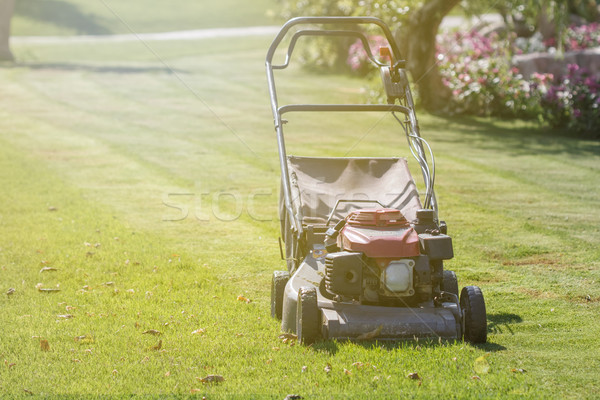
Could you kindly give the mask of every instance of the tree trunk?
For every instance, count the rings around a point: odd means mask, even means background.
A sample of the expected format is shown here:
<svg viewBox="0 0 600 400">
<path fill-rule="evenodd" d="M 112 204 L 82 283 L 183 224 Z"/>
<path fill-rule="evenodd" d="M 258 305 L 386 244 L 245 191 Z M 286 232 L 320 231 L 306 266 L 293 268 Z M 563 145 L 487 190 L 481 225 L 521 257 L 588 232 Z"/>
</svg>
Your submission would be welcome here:
<svg viewBox="0 0 600 400">
<path fill-rule="evenodd" d="M 9 44 L 10 28 L 10 24 L 11 18 L 14 10 L 15 0 L 0 0 L 0 61 L 10 60 L 11 61 L 13 60 L 13 56 L 10 50 Z"/>
<path fill-rule="evenodd" d="M 411 73 L 421 104 L 427 110 L 433 112 L 443 110 L 451 96 L 450 90 L 444 86 L 437 66 L 436 51 L 436 36 L 443 19 L 461 0 L 429 0 L 411 16 L 409 23 L 400 30 L 401 37 L 400 41 L 403 52 L 407 60 L 407 68 Z"/>
</svg>

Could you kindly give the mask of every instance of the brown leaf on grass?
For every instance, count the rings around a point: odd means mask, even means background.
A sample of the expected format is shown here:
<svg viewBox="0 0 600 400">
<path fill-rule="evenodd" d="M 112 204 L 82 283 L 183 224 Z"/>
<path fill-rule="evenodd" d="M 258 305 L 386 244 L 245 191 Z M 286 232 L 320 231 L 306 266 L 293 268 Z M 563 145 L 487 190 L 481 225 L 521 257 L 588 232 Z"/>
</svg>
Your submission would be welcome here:
<svg viewBox="0 0 600 400">
<path fill-rule="evenodd" d="M 68 304 L 65 308 L 67 312 L 68 311 L 74 310 L 78 307 L 71 306 L 68 306 Z"/>
<path fill-rule="evenodd" d="M 50 346 L 48 340 L 44 339 L 40 340 L 40 347 L 42 351 L 50 351 Z"/>
<path fill-rule="evenodd" d="M 327 364 L 324 368 L 324 370 L 326 373 L 330 373 L 332 369 L 332 368 L 331 364 L 327 363 Z"/>
<path fill-rule="evenodd" d="M 30 395 L 34 395 L 34 394 L 31 390 L 24 388 L 24 390 L 23 388 L 24 392 Z"/>
<path fill-rule="evenodd" d="M 359 370 L 365 365 L 361 362 L 356 362 L 351 365 L 355 367 Z"/>
<path fill-rule="evenodd" d="M 302 366 L 301 371 L 302 373 L 307 372 L 308 368 L 307 366 Z"/>
<path fill-rule="evenodd" d="M 237 298 L 238 301 L 247 302 L 245 303 L 250 303 L 251 301 L 251 300 L 242 295 L 239 295 Z"/>
<path fill-rule="evenodd" d="M 17 363 L 9 363 L 8 365 L 7 363 L 7 368 L 9 369 L 17 365 L 15 364 Z"/>
<path fill-rule="evenodd" d="M 163 375 L 166 377 L 167 377 L 171 376 L 171 372 L 169 371 L 168 371 Z"/>
<path fill-rule="evenodd" d="M 143 334 L 149 334 L 157 336 L 163 334 L 160 331 L 152 329 L 148 330 L 145 331 L 141 333 Z"/>
<path fill-rule="evenodd" d="M 91 243 L 87 242 L 84 242 L 84 246 L 89 247 L 91 247 Z"/>
<path fill-rule="evenodd" d="M 420 380 L 422 379 L 417 372 L 412 372 L 414 373 L 409 373 L 407 376 L 407 378 L 415 380 Z"/>
<path fill-rule="evenodd" d="M 480 377 L 475 375 L 476 376 L 472 376 L 471 379 L 474 380 L 481 380 L 481 379 Z"/>
<path fill-rule="evenodd" d="M 9 288 L 6 293 L 7 296 L 10 296 L 15 293 L 16 289 L 14 288 Z"/>
<path fill-rule="evenodd" d="M 301 395 L 293 394 L 289 394 L 283 399 L 286 400 L 300 400 L 304 399 Z"/>
<path fill-rule="evenodd" d="M 200 393 L 204 391 L 204 389 L 192 388 L 190 391 L 191 395 L 192 394 Z"/>
<path fill-rule="evenodd" d="M 108 281 L 110 282 L 105 282 L 101 285 L 108 286 L 113 286 L 115 283 L 112 281 Z"/>
<path fill-rule="evenodd" d="M 518 368 L 515 368 L 511 369 L 511 372 L 514 373 L 523 373 L 528 372 L 524 369 Z"/>
<path fill-rule="evenodd" d="M 85 253 L 86 257 L 91 257 L 95 255 L 95 253 L 90 251 L 89 251 Z"/>
<path fill-rule="evenodd" d="M 208 375 L 205 377 L 201 378 L 197 378 L 200 382 L 205 383 L 217 383 L 222 382 L 225 380 L 223 376 L 219 375 Z"/>
<path fill-rule="evenodd" d="M 383 325 L 379 325 L 378 327 L 374 329 L 370 332 L 367 332 L 360 335 L 355 339 L 359 340 L 368 340 L 375 339 L 380 334 L 382 329 L 383 329 Z"/>
<path fill-rule="evenodd" d="M 236 333 L 235 336 L 238 337 L 242 337 L 245 335 L 242 333 Z"/>
<path fill-rule="evenodd" d="M 345 375 L 352 375 L 352 372 L 349 370 L 344 368 L 343 372 L 344 372 Z"/>
<path fill-rule="evenodd" d="M 200 328 L 195 330 L 190 334 L 195 335 L 201 335 L 205 334 L 205 330 L 204 328 Z"/>
<path fill-rule="evenodd" d="M 297 335 L 292 333 L 283 333 L 278 336 L 278 338 L 282 340 L 286 339 L 291 340 L 297 340 Z"/>
<path fill-rule="evenodd" d="M 71 319 L 74 318 L 74 315 L 70 314 L 64 314 L 60 315 L 57 315 L 57 318 L 67 319 Z"/>
<path fill-rule="evenodd" d="M 71 361 L 74 363 L 81 363 L 82 361 L 78 359 L 72 359 Z"/>
<path fill-rule="evenodd" d="M 94 343 L 95 339 L 94 338 L 91 334 L 87 334 L 83 335 L 74 337 L 74 341 L 77 342 L 82 343 L 80 344 Z"/>
<path fill-rule="evenodd" d="M 54 272 L 59 270 L 53 267 L 44 267 L 39 271 L 40 273 L 47 272 Z"/>
<path fill-rule="evenodd" d="M 57 207 L 53 206 L 49 206 L 48 209 L 48 211 L 53 212 L 57 211 L 58 210 Z"/>
<path fill-rule="evenodd" d="M 155 351 L 157 351 L 161 349 L 162 347 L 162 340 L 159 340 L 158 344 L 154 346 L 151 347 L 150 350 Z"/>
<path fill-rule="evenodd" d="M 35 287 L 39 292 L 48 293 L 54 292 L 58 292 L 61 290 L 57 287 L 58 288 L 44 288 L 42 283 L 38 283 Z"/>
</svg>

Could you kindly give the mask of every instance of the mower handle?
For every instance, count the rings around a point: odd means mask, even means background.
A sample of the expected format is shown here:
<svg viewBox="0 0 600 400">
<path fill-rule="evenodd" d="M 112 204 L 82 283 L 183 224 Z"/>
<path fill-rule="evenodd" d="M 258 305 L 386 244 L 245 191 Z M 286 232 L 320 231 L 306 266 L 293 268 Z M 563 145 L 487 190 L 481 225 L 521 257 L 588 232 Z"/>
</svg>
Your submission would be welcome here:
<svg viewBox="0 0 600 400">
<path fill-rule="evenodd" d="M 381 19 L 373 17 L 296 17 L 285 23 L 278 34 L 273 41 L 267 53 L 266 62 L 271 65 L 274 54 L 277 48 L 290 29 L 294 26 L 298 25 L 321 24 L 372 24 L 376 25 L 382 29 L 390 46 L 395 60 L 401 60 L 402 58 L 396 42 L 389 28 Z"/>
</svg>

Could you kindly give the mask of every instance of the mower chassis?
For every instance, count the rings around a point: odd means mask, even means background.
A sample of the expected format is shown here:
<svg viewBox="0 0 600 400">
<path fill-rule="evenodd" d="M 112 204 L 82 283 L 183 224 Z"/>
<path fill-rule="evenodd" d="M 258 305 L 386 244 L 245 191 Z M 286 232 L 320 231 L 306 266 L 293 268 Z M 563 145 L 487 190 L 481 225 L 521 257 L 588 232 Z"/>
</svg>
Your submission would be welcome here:
<svg viewBox="0 0 600 400">
<path fill-rule="evenodd" d="M 363 305 L 347 302 L 336 302 L 324 297 L 319 287 L 324 275 L 324 257 L 314 258 L 311 253 L 300 265 L 288 282 L 284 291 L 282 321 L 282 330 L 296 333 L 296 325 L 298 294 L 300 287 L 316 287 L 318 307 L 321 313 L 321 338 L 326 339 L 336 338 L 341 339 L 355 339 L 369 332 L 378 332 L 371 339 L 411 339 L 421 337 L 430 337 L 448 339 L 458 339 L 462 337 L 461 317 L 458 305 L 453 302 L 443 302 L 440 307 L 434 306 L 433 302 L 424 303 L 417 307 L 390 307 Z"/>
</svg>

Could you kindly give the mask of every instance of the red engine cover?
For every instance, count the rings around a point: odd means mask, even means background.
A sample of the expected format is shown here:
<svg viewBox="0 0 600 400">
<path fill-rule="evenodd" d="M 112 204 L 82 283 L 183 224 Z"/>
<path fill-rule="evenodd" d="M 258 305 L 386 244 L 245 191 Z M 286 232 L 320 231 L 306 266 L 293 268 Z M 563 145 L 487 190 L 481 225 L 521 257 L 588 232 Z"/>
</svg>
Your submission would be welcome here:
<svg viewBox="0 0 600 400">
<path fill-rule="evenodd" d="M 346 223 L 338 238 L 338 247 L 348 251 L 363 252 L 366 256 L 373 258 L 395 258 L 414 257 L 420 254 L 419 240 L 418 235 L 398 209 L 362 209 L 350 213 L 346 218 Z"/>
</svg>

